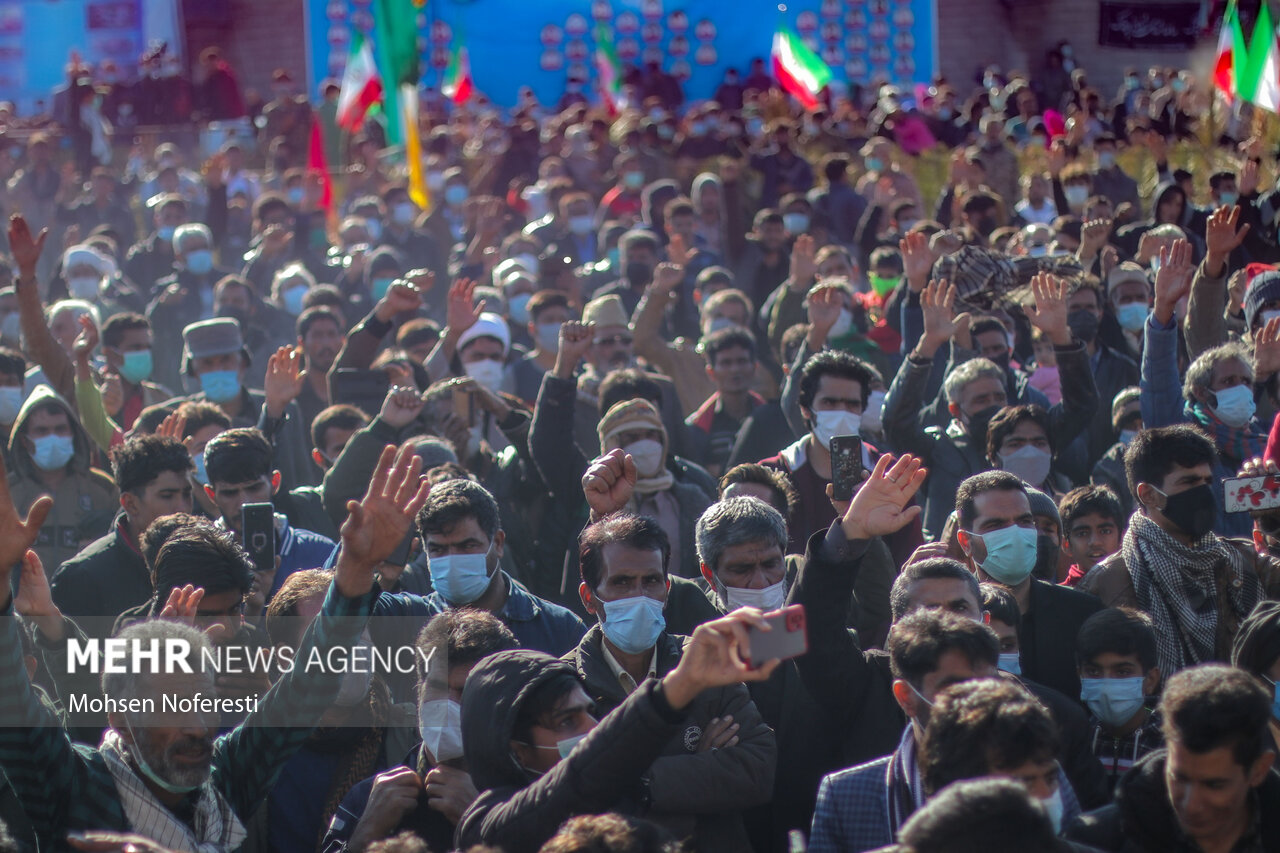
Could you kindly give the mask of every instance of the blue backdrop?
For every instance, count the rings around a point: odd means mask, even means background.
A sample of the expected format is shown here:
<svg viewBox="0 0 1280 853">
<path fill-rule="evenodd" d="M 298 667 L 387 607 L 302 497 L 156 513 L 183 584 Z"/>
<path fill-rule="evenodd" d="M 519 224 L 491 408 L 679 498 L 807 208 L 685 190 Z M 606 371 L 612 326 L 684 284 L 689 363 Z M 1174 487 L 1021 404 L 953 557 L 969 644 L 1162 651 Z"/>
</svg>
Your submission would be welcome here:
<svg viewBox="0 0 1280 853">
<path fill-rule="evenodd" d="M 620 57 L 640 65 L 648 55 L 661 59 L 666 70 L 686 78 L 685 91 L 690 100 L 710 97 L 730 65 L 745 73 L 751 58 L 769 56 L 772 37 L 780 18 L 777 0 L 531 0 L 428 0 L 419 18 L 425 83 L 437 86 L 458 38 L 467 45 L 476 86 L 498 104 L 511 105 L 520 86 L 529 85 L 543 103 L 556 102 L 571 72 L 594 82 L 594 31 L 598 21 L 610 29 Z M 788 3 L 784 18 L 828 62 L 837 80 L 864 84 L 880 77 L 901 84 L 928 81 L 936 67 L 936 0 L 800 0 Z M 371 30 L 370 0 L 309 0 L 311 83 L 340 76 L 347 57 L 350 29 Z"/>
</svg>

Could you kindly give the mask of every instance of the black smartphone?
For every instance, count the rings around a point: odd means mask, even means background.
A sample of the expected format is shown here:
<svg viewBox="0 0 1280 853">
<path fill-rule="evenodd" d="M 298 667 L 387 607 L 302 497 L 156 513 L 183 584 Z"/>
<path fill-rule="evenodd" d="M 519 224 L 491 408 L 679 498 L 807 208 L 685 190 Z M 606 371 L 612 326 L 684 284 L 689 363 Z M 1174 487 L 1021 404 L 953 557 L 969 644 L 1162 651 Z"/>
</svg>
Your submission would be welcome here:
<svg viewBox="0 0 1280 853">
<path fill-rule="evenodd" d="M 241 510 L 242 544 L 248 552 L 258 572 L 273 572 L 275 568 L 275 553 L 276 549 L 275 534 L 274 505 L 268 502 L 243 504 Z"/>
<path fill-rule="evenodd" d="M 832 471 L 833 499 L 839 501 L 850 501 L 860 480 L 864 469 L 862 454 L 862 439 L 855 435 L 839 435 L 832 437 L 830 447 Z"/>
<path fill-rule="evenodd" d="M 354 405 L 372 418 L 378 416 L 390 386 L 390 379 L 386 371 L 382 370 L 350 368 L 341 368 L 328 377 L 330 401 L 336 404 L 341 403 Z"/>
</svg>

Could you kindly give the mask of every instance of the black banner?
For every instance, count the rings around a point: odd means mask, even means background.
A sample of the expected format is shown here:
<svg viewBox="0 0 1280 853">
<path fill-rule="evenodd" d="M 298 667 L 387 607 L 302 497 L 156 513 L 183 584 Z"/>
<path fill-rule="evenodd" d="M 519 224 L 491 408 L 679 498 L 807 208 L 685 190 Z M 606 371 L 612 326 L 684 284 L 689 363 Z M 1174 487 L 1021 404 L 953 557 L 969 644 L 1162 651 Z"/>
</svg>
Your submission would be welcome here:
<svg viewBox="0 0 1280 853">
<path fill-rule="evenodd" d="M 1196 44 L 1200 25 L 1199 18 L 1202 5 L 1198 2 L 1147 3 L 1137 2 L 1112 2 L 1104 0 L 1100 4 L 1098 44 L 1105 47 L 1144 49 L 1192 49 Z"/>
</svg>

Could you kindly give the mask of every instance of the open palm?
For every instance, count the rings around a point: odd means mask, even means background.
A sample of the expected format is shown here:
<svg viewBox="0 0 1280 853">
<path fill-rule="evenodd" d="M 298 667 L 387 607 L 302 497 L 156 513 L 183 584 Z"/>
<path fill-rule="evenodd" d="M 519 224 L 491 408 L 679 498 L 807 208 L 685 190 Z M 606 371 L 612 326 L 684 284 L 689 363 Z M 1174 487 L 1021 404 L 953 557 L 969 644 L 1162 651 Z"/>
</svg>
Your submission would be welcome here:
<svg viewBox="0 0 1280 853">
<path fill-rule="evenodd" d="M 854 496 L 841 522 L 842 527 L 848 540 L 862 540 L 893 534 L 904 527 L 920 514 L 922 508 L 908 505 L 925 480 L 927 472 L 918 458 L 905 454 L 895 461 L 891 454 L 884 454 L 878 460 L 871 474 Z"/>
</svg>

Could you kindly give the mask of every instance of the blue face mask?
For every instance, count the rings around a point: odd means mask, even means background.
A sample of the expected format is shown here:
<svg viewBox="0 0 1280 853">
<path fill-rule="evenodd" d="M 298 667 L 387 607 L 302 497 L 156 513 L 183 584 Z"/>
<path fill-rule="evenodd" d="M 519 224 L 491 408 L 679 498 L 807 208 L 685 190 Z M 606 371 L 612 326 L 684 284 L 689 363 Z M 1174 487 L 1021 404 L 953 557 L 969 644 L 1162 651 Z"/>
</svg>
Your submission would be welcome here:
<svg viewBox="0 0 1280 853">
<path fill-rule="evenodd" d="M 1081 698 L 1093 714 L 1105 724 L 1114 727 L 1125 725 L 1144 706 L 1145 700 L 1142 675 L 1126 678 L 1081 678 Z"/>
<path fill-rule="evenodd" d="M 1252 387 L 1248 385 L 1238 385 L 1216 392 L 1217 404 L 1213 409 L 1215 416 L 1228 426 L 1239 428 L 1247 424 L 1256 412 L 1256 405 Z"/>
<path fill-rule="evenodd" d="M 628 654 L 638 654 L 652 648 L 665 627 L 665 619 L 663 613 L 663 603 L 644 595 L 611 601 L 600 601 L 604 611 L 601 627 L 606 638 L 618 649 Z"/>
<path fill-rule="evenodd" d="M 983 571 L 997 582 L 1010 586 L 1017 586 L 1029 577 L 1035 566 L 1037 555 L 1037 532 L 1034 528 L 1014 525 L 984 534 L 971 534 L 983 541 L 988 554 L 980 564 Z"/>
<path fill-rule="evenodd" d="M 529 320 L 529 315 L 528 306 L 532 297 L 532 293 L 523 293 L 512 296 L 508 302 L 508 309 L 510 318 L 515 322 L 521 325 L 527 324 Z"/>
<path fill-rule="evenodd" d="M 882 170 L 884 165 L 882 159 L 875 157 L 866 157 L 864 160 L 864 164 L 868 172 L 878 172 Z"/>
<path fill-rule="evenodd" d="M 199 249 L 189 252 L 185 257 L 185 264 L 187 269 L 192 273 L 198 275 L 203 275 L 207 274 L 212 270 L 213 264 L 213 260 L 212 251 L 205 249 Z"/>
<path fill-rule="evenodd" d="M 554 353 L 558 352 L 559 336 L 562 323 L 540 323 L 536 325 L 537 333 L 537 342 L 538 348 L 545 352 Z"/>
<path fill-rule="evenodd" d="M 46 435 L 33 440 L 34 447 L 33 462 L 43 471 L 54 471 L 62 468 L 70 461 L 74 453 L 74 442 L 72 436 Z"/>
<path fill-rule="evenodd" d="M 1280 687 L 1276 686 L 1275 682 L 1271 682 L 1273 689 L 1272 712 L 1272 718 L 1280 722 Z"/>
<path fill-rule="evenodd" d="M 171 243 L 175 229 L 175 226 L 162 226 L 157 228 L 156 232 L 158 239 L 167 243 Z"/>
<path fill-rule="evenodd" d="M 288 313 L 296 317 L 302 313 L 304 300 L 310 289 L 305 286 L 295 286 L 283 292 L 282 297 L 283 306 Z"/>
<path fill-rule="evenodd" d="M 192 459 L 195 471 L 195 475 L 197 482 L 204 486 L 210 485 L 210 483 L 205 463 L 205 459 L 203 451 L 194 455 Z"/>
<path fill-rule="evenodd" d="M 1238 200 L 1238 195 L 1236 192 L 1224 191 L 1219 193 L 1219 204 L 1225 206 L 1234 206 Z"/>
<path fill-rule="evenodd" d="M 458 606 L 472 603 L 480 598 L 486 591 L 491 581 L 488 565 L 488 551 L 478 554 L 458 554 L 429 558 L 429 570 L 433 586 L 450 605 Z"/>
<path fill-rule="evenodd" d="M 1138 434 L 1138 430 L 1121 430 L 1119 434 L 1119 442 L 1127 447 Z"/>
<path fill-rule="evenodd" d="M 1141 331 L 1146 321 L 1149 311 L 1148 305 L 1135 302 L 1119 306 L 1116 311 L 1116 318 L 1123 329 L 1132 332 Z"/>
<path fill-rule="evenodd" d="M 224 403 L 234 398 L 240 391 L 240 381 L 238 371 L 232 370 L 207 371 L 199 376 L 202 391 L 211 402 L 218 403 Z"/>
<path fill-rule="evenodd" d="M 150 377 L 153 370 L 153 355 L 150 349 L 142 350 L 123 353 L 120 374 L 124 379 L 133 384 L 138 384 Z"/>
<path fill-rule="evenodd" d="M 999 653 L 997 666 L 1000 671 L 1007 672 L 1016 675 L 1021 675 L 1020 656 L 1020 652 Z"/>
<path fill-rule="evenodd" d="M 385 297 L 391 286 L 395 282 L 396 278 L 377 278 L 371 280 L 371 290 L 373 298 L 375 302 L 379 301 Z"/>
<path fill-rule="evenodd" d="M 445 186 L 444 195 L 446 203 L 454 207 L 462 205 L 467 199 L 469 194 L 466 186 L 457 184 Z"/>
</svg>

